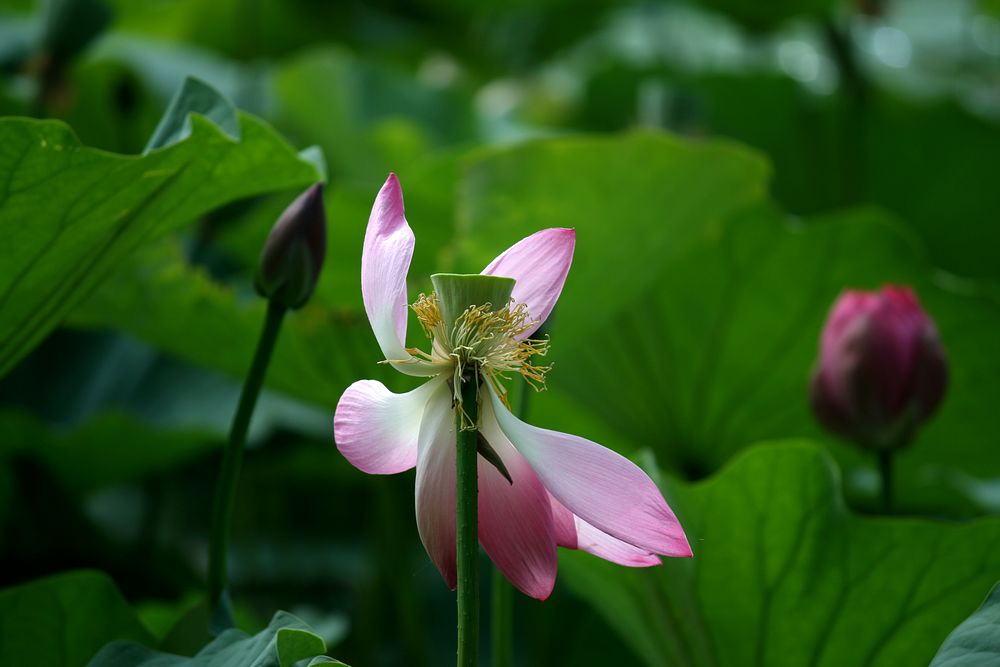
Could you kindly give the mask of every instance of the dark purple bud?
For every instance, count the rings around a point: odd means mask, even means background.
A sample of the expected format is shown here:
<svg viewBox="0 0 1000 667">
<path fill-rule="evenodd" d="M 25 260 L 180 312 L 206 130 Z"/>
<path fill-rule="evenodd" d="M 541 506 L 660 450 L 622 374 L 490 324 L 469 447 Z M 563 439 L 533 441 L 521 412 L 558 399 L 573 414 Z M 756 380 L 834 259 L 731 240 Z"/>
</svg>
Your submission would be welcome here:
<svg viewBox="0 0 1000 667">
<path fill-rule="evenodd" d="M 289 205 L 272 228 L 261 254 L 255 285 L 259 294 L 293 309 L 298 308 L 305 304 L 314 290 L 324 261 L 326 246 L 326 224 L 322 184 L 315 184 Z"/>
<path fill-rule="evenodd" d="M 811 380 L 810 397 L 815 416 L 831 432 L 869 448 L 894 449 L 908 445 L 918 426 L 932 415 L 942 400 L 948 379 L 946 356 L 934 325 L 909 287 L 886 286 L 877 292 L 847 291 L 841 294 L 828 315 L 820 343 L 820 358 Z"/>
</svg>

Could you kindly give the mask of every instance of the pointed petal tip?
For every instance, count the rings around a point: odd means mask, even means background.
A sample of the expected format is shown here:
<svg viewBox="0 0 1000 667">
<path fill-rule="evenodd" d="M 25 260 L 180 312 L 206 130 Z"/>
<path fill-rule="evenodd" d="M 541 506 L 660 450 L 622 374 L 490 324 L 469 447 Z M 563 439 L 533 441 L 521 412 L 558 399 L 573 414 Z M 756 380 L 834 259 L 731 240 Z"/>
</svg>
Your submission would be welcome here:
<svg viewBox="0 0 1000 667">
<path fill-rule="evenodd" d="M 581 437 L 531 426 L 514 416 L 491 388 L 489 392 L 490 403 L 502 431 L 535 471 L 550 494 L 569 511 L 597 530 L 646 553 L 689 556 L 691 551 L 682 527 L 657 486 L 643 470 L 633 462 L 614 451 Z M 580 528 L 577 524 L 579 546 L 586 543 L 579 534 Z"/>
<path fill-rule="evenodd" d="M 536 593 L 526 593 L 530 597 L 543 602 L 547 600 L 551 595 L 554 589 L 554 579 L 552 583 L 546 590 L 541 590 Z"/>
<path fill-rule="evenodd" d="M 516 282 L 512 295 L 514 300 L 526 306 L 531 319 L 535 322 L 534 326 L 520 334 L 519 338 L 529 337 L 549 316 L 561 293 L 571 266 L 575 247 L 575 228 L 546 228 L 520 240 L 495 258 L 481 273 L 514 278 Z"/>
<path fill-rule="evenodd" d="M 378 193 L 376 199 L 376 205 L 380 204 L 384 207 L 389 206 L 394 214 L 398 210 L 398 218 L 392 221 L 398 224 L 400 218 L 404 217 L 403 208 L 403 195 L 400 181 L 394 172 L 390 172 Z"/>
<path fill-rule="evenodd" d="M 654 551 L 655 554 L 670 558 L 690 558 L 694 556 L 693 551 L 683 531 L 678 523 L 676 523 L 676 533 L 663 538 L 661 542 Z"/>
</svg>

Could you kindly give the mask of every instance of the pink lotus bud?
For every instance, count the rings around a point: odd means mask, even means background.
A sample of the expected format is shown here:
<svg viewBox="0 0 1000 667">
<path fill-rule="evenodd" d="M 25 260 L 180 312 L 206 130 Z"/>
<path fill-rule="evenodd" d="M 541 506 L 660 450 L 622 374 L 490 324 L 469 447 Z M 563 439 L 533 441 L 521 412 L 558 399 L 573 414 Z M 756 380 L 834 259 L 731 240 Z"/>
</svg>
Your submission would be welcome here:
<svg viewBox="0 0 1000 667">
<path fill-rule="evenodd" d="M 326 223 L 321 184 L 316 184 L 301 195 L 286 208 L 272 229 L 262 251 L 255 283 L 258 293 L 289 308 L 298 308 L 305 304 L 314 290 L 324 260 L 326 247 Z"/>
<path fill-rule="evenodd" d="M 933 322 L 920 305 L 913 291 L 907 287 L 885 286 L 879 292 L 846 291 L 838 298 L 827 319 L 821 338 L 819 362 L 811 380 L 811 403 L 816 417 L 831 432 L 869 448 L 885 450 L 903 447 L 911 441 L 917 427 L 931 416 L 941 401 L 947 384 L 948 370 L 945 353 Z"/>
</svg>

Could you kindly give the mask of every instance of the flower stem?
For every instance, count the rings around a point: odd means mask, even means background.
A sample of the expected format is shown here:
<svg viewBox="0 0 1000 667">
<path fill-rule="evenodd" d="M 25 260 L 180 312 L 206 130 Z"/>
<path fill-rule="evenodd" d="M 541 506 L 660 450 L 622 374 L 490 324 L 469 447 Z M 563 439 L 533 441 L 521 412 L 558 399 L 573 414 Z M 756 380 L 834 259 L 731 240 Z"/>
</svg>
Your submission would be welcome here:
<svg viewBox="0 0 1000 667">
<path fill-rule="evenodd" d="M 213 510 L 209 554 L 208 593 L 213 622 L 225 627 L 233 625 L 228 602 L 220 609 L 227 582 L 227 563 L 233 510 L 235 503 L 236 491 L 249 425 L 280 328 L 287 308 L 273 301 L 269 301 L 266 317 L 249 373 L 243 385 L 237 410 L 234 416 L 218 479 Z"/>
<path fill-rule="evenodd" d="M 463 408 L 467 417 L 467 423 L 474 425 L 463 430 L 461 414 L 456 415 L 457 450 L 456 459 L 456 526 L 458 647 L 457 656 L 457 667 L 473 667 L 477 664 L 479 627 L 478 516 L 477 444 L 479 387 L 477 373 L 463 378 L 461 390 Z"/>
<path fill-rule="evenodd" d="M 884 511 L 891 512 L 893 507 L 893 471 L 892 460 L 893 452 L 888 449 L 880 449 L 877 454 L 879 470 L 881 481 L 881 498 Z"/>
</svg>

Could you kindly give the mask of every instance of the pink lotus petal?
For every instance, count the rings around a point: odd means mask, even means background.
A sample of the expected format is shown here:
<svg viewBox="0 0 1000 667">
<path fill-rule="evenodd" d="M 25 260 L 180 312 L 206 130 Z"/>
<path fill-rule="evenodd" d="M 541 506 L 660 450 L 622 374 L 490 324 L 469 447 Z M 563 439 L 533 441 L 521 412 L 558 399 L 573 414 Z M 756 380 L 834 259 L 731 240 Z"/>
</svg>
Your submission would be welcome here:
<svg viewBox="0 0 1000 667">
<path fill-rule="evenodd" d="M 621 455 L 581 437 L 534 427 L 519 420 L 505 407 L 491 387 L 489 393 L 498 423 L 511 442 L 529 463 L 553 497 L 577 516 L 604 533 L 649 552 L 671 556 L 691 556 L 691 550 L 683 530 L 655 484 L 639 467 Z"/>
<path fill-rule="evenodd" d="M 387 360 L 406 363 L 393 363 L 394 367 L 406 374 L 418 376 L 436 375 L 441 370 L 412 358 L 405 348 L 408 309 L 406 279 L 412 256 L 415 240 L 405 217 L 402 193 L 396 174 L 390 174 L 377 196 L 370 215 L 364 242 L 362 258 L 362 296 L 367 315 L 380 347 Z"/>
<path fill-rule="evenodd" d="M 615 538 L 597 529 L 576 516 L 576 524 L 578 539 L 578 549 L 585 551 L 608 561 L 628 567 L 648 567 L 661 564 L 660 558 L 655 554 Z"/>
<path fill-rule="evenodd" d="M 497 469 L 482 457 L 478 457 L 479 492 L 478 501 L 480 541 L 493 562 L 513 585 L 526 595 L 544 601 L 551 593 L 555 582 L 557 566 L 556 542 L 548 493 L 530 466 L 505 437 L 497 424 L 489 403 L 484 401 L 481 422 L 482 433 L 504 463 L 513 483 L 509 483 Z"/>
<path fill-rule="evenodd" d="M 435 379 L 408 393 L 394 395 L 382 383 L 372 380 L 362 380 L 354 383 L 344 392 L 337 406 L 334 418 L 334 436 L 337 447 L 350 463 L 364 472 L 372 474 L 392 474 L 411 469 L 417 462 L 417 440 L 424 408 L 431 393 L 445 381 Z"/>
<path fill-rule="evenodd" d="M 575 230 L 566 228 L 552 228 L 543 230 L 523 239 L 506 250 L 489 264 L 481 273 L 488 275 L 507 276 L 516 280 L 512 296 L 515 302 L 526 304 L 531 320 L 535 321 L 535 326 L 521 334 L 520 338 L 529 337 L 548 317 L 556 303 L 563 288 L 572 261 L 575 244 Z"/>
<path fill-rule="evenodd" d="M 555 537 L 557 545 L 571 549 L 577 549 L 578 545 L 576 525 L 576 517 L 550 494 L 548 494 L 552 513 Z"/>
<path fill-rule="evenodd" d="M 554 520 L 557 525 L 557 541 L 559 545 L 568 548 L 582 550 L 614 563 L 631 567 L 647 567 L 661 564 L 661 560 L 656 555 L 615 538 L 597 529 L 573 514 L 549 494 Z"/>
<path fill-rule="evenodd" d="M 438 568 L 450 589 L 456 588 L 456 481 L 455 458 L 456 442 L 452 396 L 446 384 L 442 383 L 427 401 L 420 427 L 418 441 L 418 457 L 416 467 L 415 502 L 418 531 L 427 553 Z"/>
</svg>

